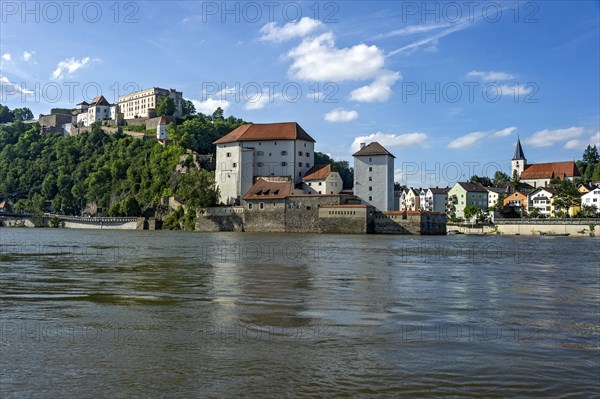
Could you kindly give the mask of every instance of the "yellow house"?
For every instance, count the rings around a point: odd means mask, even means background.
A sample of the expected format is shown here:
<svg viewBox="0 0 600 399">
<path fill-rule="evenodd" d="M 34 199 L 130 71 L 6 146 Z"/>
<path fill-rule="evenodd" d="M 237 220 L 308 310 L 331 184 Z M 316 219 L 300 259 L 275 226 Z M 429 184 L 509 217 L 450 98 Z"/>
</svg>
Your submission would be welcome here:
<svg viewBox="0 0 600 399">
<path fill-rule="evenodd" d="M 584 183 L 578 183 L 577 186 L 577 190 L 582 194 L 586 194 L 592 191 L 593 187 L 591 187 L 588 185 Z"/>
<path fill-rule="evenodd" d="M 560 211 L 564 212 L 566 210 L 564 209 L 559 207 L 555 207 L 554 202 L 555 198 L 554 196 L 550 198 L 551 206 L 551 217 L 557 217 L 556 212 Z M 578 205 L 575 206 L 568 209 L 568 214 L 570 217 L 574 217 L 576 215 L 581 211 L 581 207 L 582 206 Z"/>
</svg>

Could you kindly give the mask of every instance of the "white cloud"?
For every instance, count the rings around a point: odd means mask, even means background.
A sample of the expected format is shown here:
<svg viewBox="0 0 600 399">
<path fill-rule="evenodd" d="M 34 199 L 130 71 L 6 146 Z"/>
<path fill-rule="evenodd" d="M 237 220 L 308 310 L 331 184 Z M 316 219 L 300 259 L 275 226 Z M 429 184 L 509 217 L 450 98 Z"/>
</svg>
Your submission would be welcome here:
<svg viewBox="0 0 600 399">
<path fill-rule="evenodd" d="M 90 57 L 86 57 L 78 60 L 73 57 L 66 59 L 59 62 L 56 67 L 52 74 L 52 78 L 57 79 L 62 79 L 65 73 L 72 74 L 78 70 L 88 65 L 90 61 Z"/>
<path fill-rule="evenodd" d="M 32 52 L 26 51 L 25 50 L 22 54 L 22 59 L 27 62 L 30 61 L 30 60 L 35 53 L 35 51 L 30 51 Z"/>
<path fill-rule="evenodd" d="M 488 72 L 481 71 L 477 71 L 473 70 L 475 71 L 468 72 L 466 76 L 480 79 L 484 81 L 501 81 L 513 79 L 513 75 L 503 72 L 488 71 Z"/>
<path fill-rule="evenodd" d="M 281 93 L 273 93 L 268 90 L 264 90 L 264 91 L 253 96 L 249 96 L 244 107 L 247 110 L 255 110 L 264 108 L 267 104 L 274 103 L 276 99 L 281 97 Z"/>
<path fill-rule="evenodd" d="M 331 111 L 324 115 L 324 119 L 329 122 L 348 122 L 354 120 L 358 118 L 358 112 L 354 110 L 349 111 L 339 108 Z"/>
<path fill-rule="evenodd" d="M 210 98 L 206 99 L 208 100 L 203 101 L 195 100 L 191 100 L 197 112 L 209 115 L 213 113 L 218 107 L 222 108 L 225 112 L 230 106 L 229 101 L 225 100 L 221 100 Z"/>
<path fill-rule="evenodd" d="M 421 147 L 426 147 L 428 136 L 427 134 L 418 132 L 402 134 L 386 134 L 381 132 L 377 132 L 366 136 L 359 136 L 355 138 L 351 146 L 352 153 L 358 151 L 361 143 L 369 143 L 374 141 L 378 142 L 387 149 L 396 148 L 405 148 L 418 146 Z"/>
<path fill-rule="evenodd" d="M 516 127 L 512 126 L 514 127 L 509 127 L 499 130 L 492 132 L 492 135 L 496 137 L 505 137 L 509 136 L 515 132 L 517 131 L 517 127 Z"/>
<path fill-rule="evenodd" d="M 350 94 L 350 100 L 361 102 L 382 102 L 388 100 L 392 93 L 390 86 L 394 84 L 401 76 L 399 72 L 388 71 L 386 70 L 381 73 L 371 84 L 352 90 Z"/>
<path fill-rule="evenodd" d="M 518 85 L 512 84 L 514 85 L 498 85 L 500 86 L 489 90 L 489 94 L 492 98 L 498 93 L 504 96 L 513 96 L 517 97 L 531 93 L 533 87 L 525 85 Z M 495 88 L 495 93 L 494 91 Z"/>
<path fill-rule="evenodd" d="M 523 142 L 534 147 L 548 147 L 564 141 L 572 141 L 579 138 L 584 134 L 585 130 L 583 127 L 568 127 L 570 128 L 552 130 L 546 129 L 536 132 Z M 573 146 L 574 142 L 569 145 Z"/>
<path fill-rule="evenodd" d="M 481 140 L 487 136 L 487 133 L 478 131 L 477 132 L 473 132 L 459 137 L 450 142 L 447 147 L 451 149 L 462 149 L 471 147 Z"/>
<path fill-rule="evenodd" d="M 572 139 L 566 142 L 564 146 L 565 149 L 583 149 L 590 145 L 600 147 L 600 131 L 595 132 L 597 133 L 591 134 L 588 138 L 580 139 Z"/>
<path fill-rule="evenodd" d="M 261 28 L 260 33 L 262 33 L 260 40 L 272 42 L 282 42 L 297 37 L 303 37 L 320 28 L 323 24 L 319 21 L 308 17 L 304 17 L 296 22 L 290 22 L 279 28 L 275 22 L 270 22 Z"/>
<path fill-rule="evenodd" d="M 292 58 L 293 62 L 290 68 L 291 75 L 297 78 L 309 81 L 333 81 L 340 82 L 348 80 L 359 80 L 373 78 L 379 74 L 384 65 L 384 58 L 383 51 L 374 45 L 361 44 L 339 49 L 335 47 L 335 41 L 332 32 L 327 32 L 315 37 L 306 38 L 299 45 L 288 52 L 288 57 Z"/>
<path fill-rule="evenodd" d="M 33 94 L 34 92 L 25 88 L 18 84 L 10 81 L 6 76 L 0 76 L 0 89 L 3 98 L 10 95 L 23 94 Z"/>
<path fill-rule="evenodd" d="M 2 55 L 2 59 L 7 62 L 12 60 L 12 57 L 10 53 L 5 53 L 3 54 Z"/>
</svg>

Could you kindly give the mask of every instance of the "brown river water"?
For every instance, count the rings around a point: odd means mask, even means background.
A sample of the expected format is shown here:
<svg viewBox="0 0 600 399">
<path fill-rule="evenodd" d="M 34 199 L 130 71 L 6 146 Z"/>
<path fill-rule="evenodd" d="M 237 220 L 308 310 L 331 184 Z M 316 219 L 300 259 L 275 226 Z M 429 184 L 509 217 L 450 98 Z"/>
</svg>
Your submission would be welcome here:
<svg viewBox="0 0 600 399">
<path fill-rule="evenodd" d="M 600 239 L 560 237 L 456 236 L 416 237 L 412 236 L 204 233 L 0 228 L 0 398 L 23 398 L 366 397 L 600 397 Z"/>
</svg>

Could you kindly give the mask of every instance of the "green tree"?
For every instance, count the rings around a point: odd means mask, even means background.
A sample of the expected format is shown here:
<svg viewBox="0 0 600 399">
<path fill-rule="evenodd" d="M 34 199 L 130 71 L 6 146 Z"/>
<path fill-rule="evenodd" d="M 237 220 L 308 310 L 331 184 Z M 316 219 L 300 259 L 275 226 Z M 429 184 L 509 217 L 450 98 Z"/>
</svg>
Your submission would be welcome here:
<svg viewBox="0 0 600 399">
<path fill-rule="evenodd" d="M 513 172 L 513 176 L 510 183 L 511 189 L 512 187 L 515 191 L 516 190 L 519 188 L 520 184 L 520 179 L 519 175 L 516 170 Z"/>
<path fill-rule="evenodd" d="M 29 108 L 17 108 L 13 110 L 13 121 L 26 121 L 31 120 L 34 118 L 33 114 Z"/>
<path fill-rule="evenodd" d="M 492 180 L 493 184 L 496 185 L 500 184 L 501 183 L 510 182 L 511 179 L 510 179 L 509 175 L 501 171 L 496 171 Z"/>
<path fill-rule="evenodd" d="M 490 187 L 492 186 L 492 182 L 490 178 L 484 176 L 480 177 L 476 175 L 473 175 L 470 179 L 469 181 L 472 183 L 479 183 L 485 187 Z"/>
<path fill-rule="evenodd" d="M 196 110 L 194 105 L 192 101 L 183 99 L 182 102 L 182 114 L 183 116 L 194 115 L 196 114 Z"/>
<path fill-rule="evenodd" d="M 464 214 L 465 220 L 468 220 L 475 216 L 477 216 L 481 213 L 481 209 L 475 206 L 471 205 L 464 207 Z"/>
<path fill-rule="evenodd" d="M 576 185 L 571 181 L 566 179 L 561 181 L 559 185 L 556 188 L 556 192 L 553 203 L 555 208 L 561 209 L 565 209 L 565 212 L 568 213 L 569 209 L 573 208 L 581 204 L 581 195 L 577 189 Z"/>
<path fill-rule="evenodd" d="M 172 98 L 167 96 L 168 97 L 163 97 L 159 103 L 156 109 L 156 112 L 157 116 L 171 116 L 175 113 L 176 109 L 175 104 Z"/>
</svg>

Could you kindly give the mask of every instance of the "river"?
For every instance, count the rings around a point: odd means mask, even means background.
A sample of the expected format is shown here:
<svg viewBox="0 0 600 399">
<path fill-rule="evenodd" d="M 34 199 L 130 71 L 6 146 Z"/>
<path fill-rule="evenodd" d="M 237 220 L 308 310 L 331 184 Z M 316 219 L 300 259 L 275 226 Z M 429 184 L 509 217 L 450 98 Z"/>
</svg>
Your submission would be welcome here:
<svg viewBox="0 0 600 399">
<path fill-rule="evenodd" d="M 161 231 L 118 231 L 0 228 L 0 398 L 54 398 L 329 397 L 333 396 L 430 397 L 599 397 L 600 384 L 600 268 L 598 239 L 565 237 L 332 235 L 220 233 L 209 234 Z"/>
</svg>

